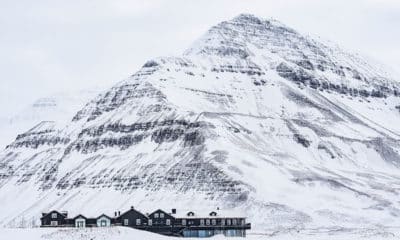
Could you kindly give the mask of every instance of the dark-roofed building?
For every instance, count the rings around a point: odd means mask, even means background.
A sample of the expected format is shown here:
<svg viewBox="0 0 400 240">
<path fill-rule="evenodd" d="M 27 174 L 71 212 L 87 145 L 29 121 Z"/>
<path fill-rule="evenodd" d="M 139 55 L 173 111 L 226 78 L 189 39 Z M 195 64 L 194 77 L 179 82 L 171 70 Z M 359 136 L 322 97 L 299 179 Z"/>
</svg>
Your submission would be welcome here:
<svg viewBox="0 0 400 240">
<path fill-rule="evenodd" d="M 68 216 L 68 213 L 66 212 L 59 212 L 55 210 L 54 210 L 47 213 L 42 213 L 41 222 L 41 226 L 44 227 L 50 227 L 65 226 L 67 225 L 67 221 L 66 220 Z"/>
<path fill-rule="evenodd" d="M 123 213 L 116 218 L 116 224 L 119 225 L 132 227 L 142 229 L 146 227 L 148 223 L 148 217 L 143 214 L 140 212 L 134 209 L 134 207 L 131 207 L 131 209 Z"/>
<path fill-rule="evenodd" d="M 246 222 L 246 218 L 242 214 L 232 210 L 222 211 L 218 209 L 215 211 L 198 213 L 193 211 L 184 211 L 178 212 L 175 208 L 169 213 L 159 209 L 150 214 L 145 215 L 131 206 L 131 209 L 121 214 L 119 211 L 114 213 L 116 217 L 112 218 L 105 214 L 100 215 L 96 218 L 88 218 L 80 214 L 73 218 L 67 218 L 67 213 L 61 213 L 57 211 L 52 211 L 48 213 L 43 213 L 41 220 L 42 227 L 53 226 L 75 227 L 79 228 L 94 227 L 125 226 L 148 231 L 165 235 L 187 237 L 209 237 L 220 234 L 227 236 L 238 237 L 246 237 L 246 230 L 251 229 L 251 224 Z"/>
<path fill-rule="evenodd" d="M 177 228 L 181 226 L 183 228 L 180 234 L 185 237 L 210 237 L 215 235 L 222 234 L 226 236 L 246 237 L 246 230 L 250 229 L 251 225 L 247 223 L 245 217 L 240 213 L 231 210 L 227 211 L 218 210 L 216 211 L 212 211 L 207 214 L 197 214 L 192 211 L 174 214 L 175 219 L 175 227 Z"/>
<path fill-rule="evenodd" d="M 159 209 L 148 215 L 148 231 L 150 231 L 161 234 L 166 235 L 177 235 L 180 230 L 175 228 L 175 217 L 172 216 L 172 214 L 166 212 L 160 209 Z"/>
<path fill-rule="evenodd" d="M 170 214 L 160 209 L 159 209 L 148 215 L 149 221 L 149 226 L 172 226 L 175 220 L 175 218 Z"/>
</svg>

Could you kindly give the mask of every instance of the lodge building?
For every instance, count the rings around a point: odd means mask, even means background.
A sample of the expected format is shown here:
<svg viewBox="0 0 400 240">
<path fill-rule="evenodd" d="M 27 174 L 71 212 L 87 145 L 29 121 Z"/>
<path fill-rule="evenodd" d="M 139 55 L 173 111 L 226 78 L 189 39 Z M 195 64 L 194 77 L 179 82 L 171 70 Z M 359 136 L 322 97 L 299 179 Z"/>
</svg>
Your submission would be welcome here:
<svg viewBox="0 0 400 240">
<path fill-rule="evenodd" d="M 174 208 L 169 213 L 159 209 L 149 214 L 144 214 L 132 207 L 129 210 L 121 214 L 120 211 L 115 212 L 113 217 L 103 214 L 94 218 L 87 217 L 81 214 L 71 218 L 68 217 L 68 212 L 61 212 L 54 210 L 47 213 L 42 213 L 41 222 L 41 227 L 74 227 L 78 228 L 93 227 L 100 227 L 123 226 L 171 236 L 192 237 L 210 237 L 218 234 L 222 234 L 226 236 L 235 236 L 246 237 L 246 230 L 251 229 L 251 224 L 246 222 L 245 217 L 231 211 L 226 211 L 216 210 L 203 215 L 199 215 L 192 211 L 182 212 L 178 212 Z"/>
</svg>

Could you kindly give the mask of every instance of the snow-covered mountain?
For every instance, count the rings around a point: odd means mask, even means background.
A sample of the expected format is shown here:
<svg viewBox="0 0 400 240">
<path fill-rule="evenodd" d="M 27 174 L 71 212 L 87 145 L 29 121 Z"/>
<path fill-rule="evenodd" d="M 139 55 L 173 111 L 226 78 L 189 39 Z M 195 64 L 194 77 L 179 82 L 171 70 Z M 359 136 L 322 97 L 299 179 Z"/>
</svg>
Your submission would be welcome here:
<svg viewBox="0 0 400 240">
<path fill-rule="evenodd" d="M 84 90 L 58 93 L 50 96 L 38 99 L 33 103 L 25 108 L 20 112 L 12 116 L 0 116 L 0 130 L 1 134 L 0 143 L 0 149 L 3 150 L 7 145 L 13 141 L 18 134 L 25 131 L 42 122 L 52 122 L 61 127 L 68 123 L 76 112 L 83 107 L 85 103 L 93 98 L 100 93 L 100 89 L 91 89 L 89 90 Z"/>
<path fill-rule="evenodd" d="M 214 26 L 181 56 L 156 58 L 145 63 L 139 71 L 89 102 L 74 115 L 73 119 L 62 127 L 49 123 L 42 123 L 17 137 L 0 156 L 0 225 L 11 225 L 24 219 L 38 218 L 41 212 L 54 208 L 95 215 L 104 211 L 123 210 L 132 205 L 147 212 L 157 208 L 227 208 L 238 208 L 246 211 L 255 230 L 287 228 L 360 227 L 392 226 L 400 224 L 400 123 L 400 83 L 396 77 L 358 55 L 347 52 L 334 45 L 320 42 L 303 35 L 275 20 L 264 20 L 251 15 L 244 14 Z"/>
</svg>

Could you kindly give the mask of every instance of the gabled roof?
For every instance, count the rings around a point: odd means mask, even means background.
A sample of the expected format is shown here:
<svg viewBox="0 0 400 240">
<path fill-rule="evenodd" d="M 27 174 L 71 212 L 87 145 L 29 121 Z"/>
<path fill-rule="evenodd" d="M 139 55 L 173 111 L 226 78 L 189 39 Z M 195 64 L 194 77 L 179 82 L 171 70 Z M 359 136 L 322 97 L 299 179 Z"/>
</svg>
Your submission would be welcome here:
<svg viewBox="0 0 400 240">
<path fill-rule="evenodd" d="M 172 214 L 168 213 L 161 209 L 159 209 L 153 212 L 148 215 L 149 216 L 157 212 L 161 212 L 165 214 L 166 215 L 167 215 L 172 218 L 175 218 Z"/>
<path fill-rule="evenodd" d="M 117 218 L 119 218 L 125 214 L 131 211 L 134 211 L 138 213 L 143 216 L 143 217 L 148 218 L 146 215 L 132 207 L 130 209 L 120 214 Z"/>
<path fill-rule="evenodd" d="M 217 216 L 217 212 L 213 211 L 208 214 L 211 216 Z"/>
<path fill-rule="evenodd" d="M 109 216 L 105 214 L 102 214 L 95 219 L 98 219 L 102 217 L 107 217 L 108 219 L 112 219 L 112 217 L 109 217 Z"/>
<path fill-rule="evenodd" d="M 81 214 L 80 214 L 76 216 L 72 219 L 74 220 L 80 217 L 80 218 L 89 219 Z"/>
<path fill-rule="evenodd" d="M 192 211 L 190 211 L 185 214 L 188 216 L 193 216 L 196 214 Z"/>
<path fill-rule="evenodd" d="M 244 214 L 240 211 L 232 209 L 227 209 L 223 210 L 216 210 L 212 211 L 208 210 L 198 210 L 194 211 L 182 210 L 177 210 L 177 214 L 172 214 L 173 217 L 178 218 L 188 218 L 186 219 L 195 218 L 245 218 L 245 214 Z M 189 217 L 188 213 L 193 213 L 193 215 Z"/>
<path fill-rule="evenodd" d="M 59 212 L 57 210 L 53 210 L 47 213 L 42 213 L 43 216 L 39 219 L 42 219 L 46 217 L 50 214 L 52 213 L 56 213 L 60 215 L 65 217 L 66 219 L 67 217 L 67 215 Z"/>
</svg>

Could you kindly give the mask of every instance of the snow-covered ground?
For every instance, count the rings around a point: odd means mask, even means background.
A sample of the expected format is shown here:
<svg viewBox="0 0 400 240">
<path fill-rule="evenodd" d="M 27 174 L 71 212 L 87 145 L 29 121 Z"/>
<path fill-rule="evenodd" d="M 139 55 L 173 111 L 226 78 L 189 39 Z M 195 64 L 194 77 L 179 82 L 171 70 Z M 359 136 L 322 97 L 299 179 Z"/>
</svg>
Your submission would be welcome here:
<svg viewBox="0 0 400 240">
<path fill-rule="evenodd" d="M 130 240 L 134 239 L 147 240 L 177 240 L 182 238 L 164 236 L 156 234 L 124 227 L 112 227 L 108 228 L 89 228 L 85 229 L 65 228 L 16 228 L 0 229 L 0 240 L 86 240 Z M 250 232 L 245 239 L 258 240 L 264 239 L 281 240 L 347 240 L 370 239 L 400 239 L 400 228 L 391 228 L 382 229 L 378 228 L 376 229 L 334 229 L 298 231 L 294 230 L 275 231 L 266 233 L 260 233 Z M 236 238 L 231 238 L 218 235 L 208 239 L 216 240 L 221 239 L 238 239 Z"/>
</svg>

